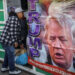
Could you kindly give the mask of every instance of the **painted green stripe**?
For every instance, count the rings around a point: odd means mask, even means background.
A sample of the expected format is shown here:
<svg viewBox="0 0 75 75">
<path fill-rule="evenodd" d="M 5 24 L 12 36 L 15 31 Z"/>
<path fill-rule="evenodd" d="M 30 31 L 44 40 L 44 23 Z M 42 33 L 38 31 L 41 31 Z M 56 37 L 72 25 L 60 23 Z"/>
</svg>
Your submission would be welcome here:
<svg viewBox="0 0 75 75">
<path fill-rule="evenodd" d="M 49 75 L 53 75 L 49 73 L 44 71 L 45 70 L 42 70 L 38 68 L 36 68 L 36 72 L 37 71 L 44 74 Z"/>
<path fill-rule="evenodd" d="M 3 0 L 0 0 L 0 9 L 3 9 Z"/>
<path fill-rule="evenodd" d="M 0 24 L 0 26 L 4 26 L 4 24 Z"/>
<path fill-rule="evenodd" d="M 0 58 L 4 58 L 5 53 L 4 52 L 0 52 Z"/>
<path fill-rule="evenodd" d="M 1 43 L 0 45 L 0 49 L 2 49 Z"/>
<path fill-rule="evenodd" d="M 0 30 L 0 34 L 1 36 L 1 32 Z"/>
<path fill-rule="evenodd" d="M 4 12 L 2 11 L 0 11 L 0 21 L 4 21 Z"/>
</svg>

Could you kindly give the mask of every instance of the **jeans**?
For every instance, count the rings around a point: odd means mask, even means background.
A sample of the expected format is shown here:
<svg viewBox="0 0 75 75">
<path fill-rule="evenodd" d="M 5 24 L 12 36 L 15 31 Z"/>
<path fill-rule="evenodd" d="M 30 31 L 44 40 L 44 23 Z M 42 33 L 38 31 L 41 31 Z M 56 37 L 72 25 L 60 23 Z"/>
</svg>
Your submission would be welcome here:
<svg viewBox="0 0 75 75">
<path fill-rule="evenodd" d="M 3 68 L 7 68 L 9 65 L 9 70 L 12 71 L 16 70 L 15 69 L 15 55 L 14 51 L 15 53 L 15 48 L 13 46 L 9 46 L 4 44 L 1 44 L 3 48 L 5 51 L 4 63 L 2 65 Z"/>
</svg>

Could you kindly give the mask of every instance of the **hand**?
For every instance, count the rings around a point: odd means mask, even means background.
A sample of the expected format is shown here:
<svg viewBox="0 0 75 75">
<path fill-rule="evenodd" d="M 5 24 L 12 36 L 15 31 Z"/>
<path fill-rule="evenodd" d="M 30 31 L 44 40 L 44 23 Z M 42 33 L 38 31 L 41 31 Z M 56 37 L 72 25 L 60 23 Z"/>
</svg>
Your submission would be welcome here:
<svg viewBox="0 0 75 75">
<path fill-rule="evenodd" d="M 22 49 L 24 49 L 24 44 L 21 44 L 20 47 Z"/>
<path fill-rule="evenodd" d="M 18 46 L 18 43 L 16 41 L 14 44 L 15 48 L 19 47 Z"/>
</svg>

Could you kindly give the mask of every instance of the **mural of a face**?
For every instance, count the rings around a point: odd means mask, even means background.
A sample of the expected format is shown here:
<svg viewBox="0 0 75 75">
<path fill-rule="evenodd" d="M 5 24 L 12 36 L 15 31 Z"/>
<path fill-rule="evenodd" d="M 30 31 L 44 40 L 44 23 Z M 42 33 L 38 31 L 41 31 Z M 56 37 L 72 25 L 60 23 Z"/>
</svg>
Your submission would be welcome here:
<svg viewBox="0 0 75 75">
<path fill-rule="evenodd" d="M 51 18 L 53 19 L 50 19 L 50 23 L 48 24 L 47 31 L 47 42 L 49 46 L 49 52 L 52 59 L 57 65 L 61 67 L 66 69 L 70 67 L 71 65 L 71 64 L 73 57 L 71 47 L 72 49 L 72 40 L 69 30 L 66 29 L 68 28 L 65 28 L 61 27 L 61 26 L 55 18 Z"/>
</svg>

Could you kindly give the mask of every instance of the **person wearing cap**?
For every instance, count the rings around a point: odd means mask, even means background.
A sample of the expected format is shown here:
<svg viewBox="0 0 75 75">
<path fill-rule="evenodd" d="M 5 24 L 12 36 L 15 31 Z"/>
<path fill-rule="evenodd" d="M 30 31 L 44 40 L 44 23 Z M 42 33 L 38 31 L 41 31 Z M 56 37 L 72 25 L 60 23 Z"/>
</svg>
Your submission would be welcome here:
<svg viewBox="0 0 75 75">
<path fill-rule="evenodd" d="M 4 50 L 5 50 L 5 54 L 4 61 L 2 65 L 1 71 L 4 72 L 8 70 L 9 70 L 9 74 L 15 74 L 13 75 L 18 74 L 22 72 L 19 70 L 16 71 L 15 68 L 15 62 L 14 57 L 15 59 L 15 53 L 14 55 L 15 51 L 15 47 L 19 46 L 17 45 L 21 43 L 21 35 L 20 37 L 21 33 L 21 26 L 19 22 L 19 19 L 22 19 L 24 15 L 23 12 L 23 11 L 20 7 L 15 9 L 15 14 L 16 12 L 17 16 L 12 15 L 14 16 L 9 16 L 7 21 L 6 22 L 5 26 L 4 27 L 3 31 L 0 36 L 0 42 Z"/>
<path fill-rule="evenodd" d="M 20 9 L 15 10 L 15 12 L 19 19 L 19 22 L 21 26 L 21 36 L 20 34 L 21 38 L 21 43 L 19 44 L 20 46 L 20 48 L 24 49 L 23 48 L 27 49 L 26 40 L 28 32 L 28 27 L 26 17 L 25 17 L 23 12 L 25 11 L 21 12 L 23 13 L 19 12 L 23 10 L 19 8 Z"/>
</svg>

